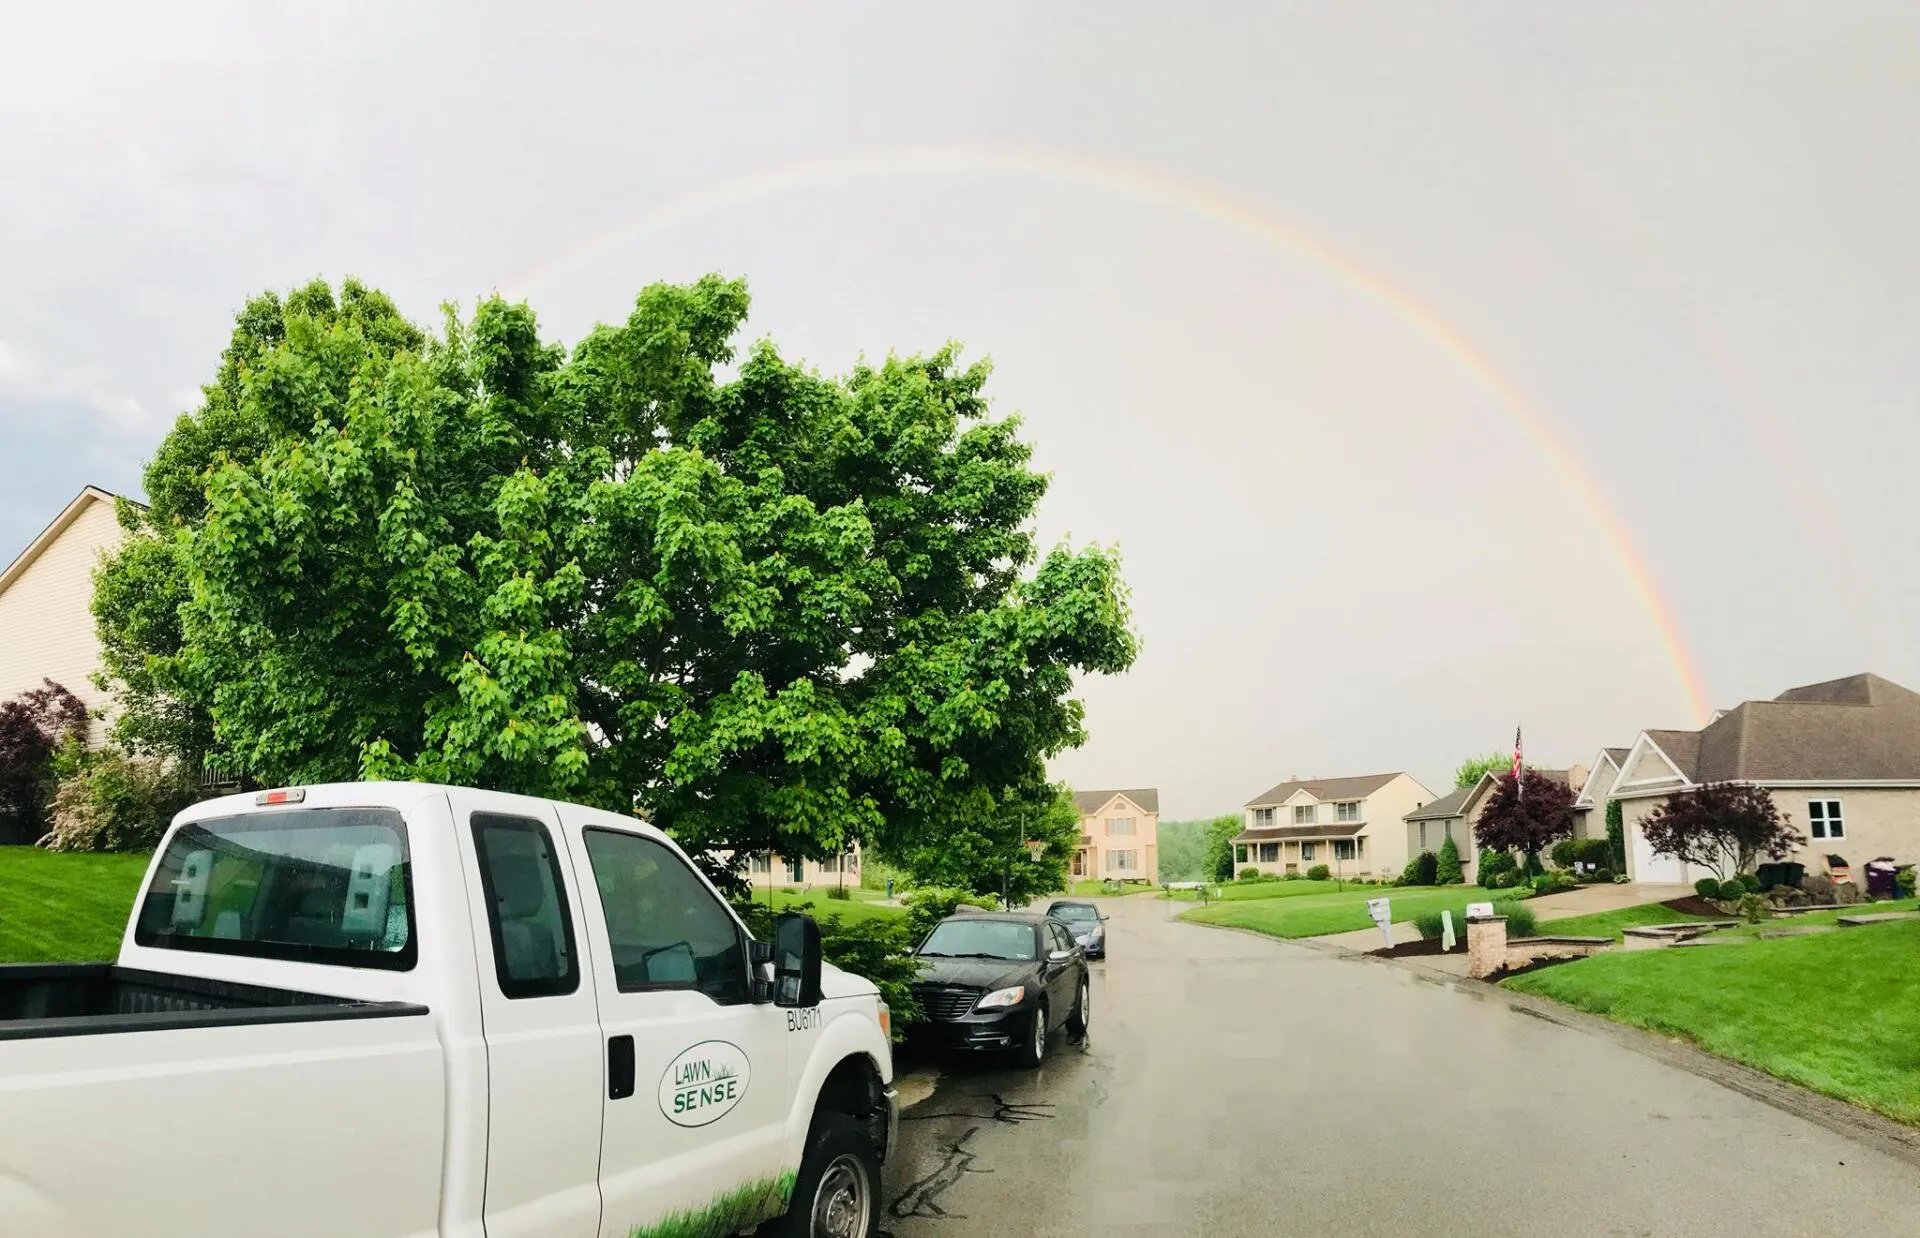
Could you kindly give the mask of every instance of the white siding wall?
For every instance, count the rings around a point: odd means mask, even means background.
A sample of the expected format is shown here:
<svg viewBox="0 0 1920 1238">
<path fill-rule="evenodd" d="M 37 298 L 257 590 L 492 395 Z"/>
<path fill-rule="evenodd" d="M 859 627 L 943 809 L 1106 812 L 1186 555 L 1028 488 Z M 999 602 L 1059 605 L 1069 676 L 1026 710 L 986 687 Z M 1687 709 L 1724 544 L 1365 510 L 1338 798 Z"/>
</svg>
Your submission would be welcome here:
<svg viewBox="0 0 1920 1238">
<path fill-rule="evenodd" d="M 51 677 L 93 707 L 105 705 L 105 695 L 93 685 L 91 677 L 98 665 L 99 648 L 90 607 L 93 571 L 103 551 L 117 546 L 123 536 L 110 501 L 91 499 L 72 522 L 0 596 L 0 700 L 10 699 Z M 96 722 L 93 735 L 97 742 L 101 730 Z"/>
</svg>

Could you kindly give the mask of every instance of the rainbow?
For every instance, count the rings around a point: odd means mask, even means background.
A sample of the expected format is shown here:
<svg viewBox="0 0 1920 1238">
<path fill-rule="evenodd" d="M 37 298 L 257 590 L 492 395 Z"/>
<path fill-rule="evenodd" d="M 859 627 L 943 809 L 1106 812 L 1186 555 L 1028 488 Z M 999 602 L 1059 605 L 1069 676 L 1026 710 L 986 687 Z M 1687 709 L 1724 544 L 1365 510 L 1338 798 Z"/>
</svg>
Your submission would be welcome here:
<svg viewBox="0 0 1920 1238">
<path fill-rule="evenodd" d="M 1189 212 L 1227 226 L 1308 261 L 1418 330 L 1495 400 L 1596 522 L 1625 580 L 1646 615 L 1694 715 L 1703 724 L 1711 714 L 1701 679 L 1676 621 L 1618 515 L 1543 414 L 1464 335 L 1422 301 L 1317 238 L 1266 211 L 1211 188 L 1188 183 L 1147 168 L 1088 157 L 977 147 L 895 147 L 859 150 L 765 166 L 708 183 L 670 197 L 637 216 L 583 238 L 557 256 L 507 283 L 504 292 L 521 298 L 562 272 L 617 246 L 711 212 L 776 193 L 883 175 L 1017 176 L 1095 188 Z"/>
</svg>

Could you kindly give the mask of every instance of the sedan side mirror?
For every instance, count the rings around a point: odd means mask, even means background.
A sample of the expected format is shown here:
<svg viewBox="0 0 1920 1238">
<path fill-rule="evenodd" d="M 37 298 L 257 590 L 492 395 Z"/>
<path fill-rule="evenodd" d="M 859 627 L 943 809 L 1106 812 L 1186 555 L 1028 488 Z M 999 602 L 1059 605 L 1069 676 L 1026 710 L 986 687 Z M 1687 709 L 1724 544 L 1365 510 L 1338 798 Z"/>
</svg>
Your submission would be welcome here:
<svg viewBox="0 0 1920 1238">
<path fill-rule="evenodd" d="M 822 999 L 821 979 L 822 951 L 818 925 L 810 916 L 787 912 L 776 919 L 774 937 L 774 1002 L 779 1007 L 802 1008 L 818 1005 Z"/>
<path fill-rule="evenodd" d="M 1053 963 L 1061 963 L 1069 961 L 1072 957 L 1074 951 L 1056 949 L 1049 954 L 1049 961 Z"/>
</svg>

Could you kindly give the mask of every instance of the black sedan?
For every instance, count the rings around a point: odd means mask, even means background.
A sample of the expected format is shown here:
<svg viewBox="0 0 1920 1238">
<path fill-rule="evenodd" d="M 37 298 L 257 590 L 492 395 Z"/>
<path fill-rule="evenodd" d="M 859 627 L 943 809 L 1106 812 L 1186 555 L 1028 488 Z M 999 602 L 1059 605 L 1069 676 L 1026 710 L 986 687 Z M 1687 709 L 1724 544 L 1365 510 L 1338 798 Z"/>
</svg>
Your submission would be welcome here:
<svg viewBox="0 0 1920 1238">
<path fill-rule="evenodd" d="M 912 988 L 926 1018 L 908 1028 L 909 1037 L 930 1047 L 974 1051 L 1011 1050 L 1022 1065 L 1035 1068 L 1044 1061 L 1050 1032 L 1064 1026 L 1075 1041 L 1086 1035 L 1090 1017 L 1089 971 L 1084 955 L 1064 925 L 1046 915 L 1016 912 L 955 915 L 937 925 L 916 952 L 925 967 Z"/>
<path fill-rule="evenodd" d="M 1047 915 L 1063 923 L 1089 959 L 1105 959 L 1107 951 L 1105 918 L 1093 903 L 1078 901 L 1056 901 L 1048 907 Z"/>
</svg>

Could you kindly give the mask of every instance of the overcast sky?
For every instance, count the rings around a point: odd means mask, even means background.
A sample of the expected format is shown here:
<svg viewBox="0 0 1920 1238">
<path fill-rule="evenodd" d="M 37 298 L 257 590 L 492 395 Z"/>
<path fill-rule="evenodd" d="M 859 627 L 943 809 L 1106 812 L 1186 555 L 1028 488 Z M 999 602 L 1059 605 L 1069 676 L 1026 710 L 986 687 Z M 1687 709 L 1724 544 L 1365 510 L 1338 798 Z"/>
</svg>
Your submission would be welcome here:
<svg viewBox="0 0 1920 1238">
<path fill-rule="evenodd" d="M 1699 724 L 1690 677 L 1714 707 L 1865 669 L 1920 687 L 1917 449 L 1920 444 L 1920 8 L 1909 4 L 1142 5 L 1079 5 L 40 5 L 10 16 L 0 63 L 0 555 L 6 561 L 85 483 L 137 493 L 140 462 L 214 369 L 234 311 L 251 292 L 351 274 L 389 290 L 416 319 L 497 289 L 530 299 L 553 339 L 623 316 L 644 283 L 717 271 L 749 278 L 752 330 L 824 369 L 955 339 L 996 361 L 995 407 L 1021 416 L 1053 481 L 1042 535 L 1120 545 L 1145 650 L 1130 675 L 1085 686 L 1092 742 L 1057 765 L 1081 786 L 1158 785 L 1168 818 L 1227 812 L 1281 778 L 1408 769 L 1439 793 L 1461 756 L 1505 746 L 1524 723 L 1530 760 L 1563 765 L 1650 727 Z"/>
</svg>

